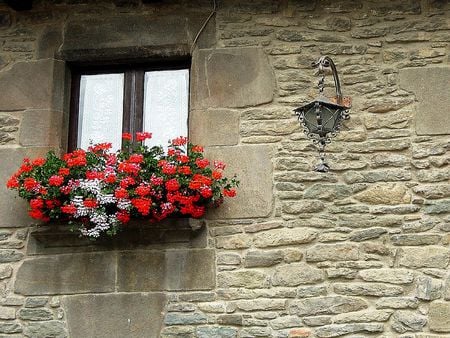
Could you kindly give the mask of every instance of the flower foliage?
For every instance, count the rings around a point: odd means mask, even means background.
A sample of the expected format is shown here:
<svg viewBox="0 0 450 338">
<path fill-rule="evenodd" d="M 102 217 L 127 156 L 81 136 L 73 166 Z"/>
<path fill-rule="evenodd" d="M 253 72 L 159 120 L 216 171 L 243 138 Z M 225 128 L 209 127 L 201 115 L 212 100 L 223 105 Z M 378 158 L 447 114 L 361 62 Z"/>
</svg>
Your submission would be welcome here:
<svg viewBox="0 0 450 338">
<path fill-rule="evenodd" d="M 124 148 L 114 153 L 110 151 L 111 143 L 103 143 L 90 146 L 87 151 L 78 149 L 59 158 L 54 152 L 49 152 L 46 157 L 33 160 L 25 158 L 18 171 L 11 176 L 7 183 L 8 188 L 18 191 L 19 196 L 27 200 L 30 207 L 29 216 L 44 221 L 57 220 L 68 221 L 86 237 L 96 238 L 104 234 L 113 235 L 133 217 L 142 218 L 152 221 L 159 221 L 170 216 L 202 217 L 208 207 L 218 207 L 225 198 L 235 196 L 238 183 L 236 177 L 229 179 L 223 176 L 225 164 L 219 161 L 210 161 L 203 156 L 203 147 L 189 143 L 186 137 L 180 137 L 170 141 L 167 153 L 159 146 L 149 147 L 142 144 L 146 139 L 151 138 L 151 133 L 143 132 L 135 134 L 136 142 L 132 142 L 132 135 L 125 133 L 123 137 Z"/>
</svg>

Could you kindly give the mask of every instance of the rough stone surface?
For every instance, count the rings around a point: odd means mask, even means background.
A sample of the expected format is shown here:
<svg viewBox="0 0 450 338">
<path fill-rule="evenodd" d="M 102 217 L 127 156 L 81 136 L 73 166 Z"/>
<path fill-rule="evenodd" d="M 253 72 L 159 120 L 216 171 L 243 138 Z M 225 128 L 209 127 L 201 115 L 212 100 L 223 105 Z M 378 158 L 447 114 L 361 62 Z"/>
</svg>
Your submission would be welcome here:
<svg viewBox="0 0 450 338">
<path fill-rule="evenodd" d="M 19 143 L 23 146 L 59 146 L 62 130 L 61 126 L 62 124 L 62 116 L 61 112 L 48 110 L 41 110 L 33 109 L 25 111 L 22 121 L 20 130 Z"/>
<path fill-rule="evenodd" d="M 328 260 L 335 261 L 358 260 L 359 256 L 358 246 L 350 243 L 340 243 L 335 245 L 327 244 L 318 244 L 313 246 L 306 251 L 306 261 L 313 262 L 327 261 Z"/>
<path fill-rule="evenodd" d="M 32 219 L 27 214 L 27 206 L 26 202 L 22 201 L 15 197 L 15 193 L 7 190 L 5 184 L 0 184 L 0 194 L 5 197 L 0 199 L 0 213 L 3 217 L 0 217 L 0 227 L 20 227 L 32 224 Z M 8 158 L 8 161 L 0 161 L 0 182 L 6 182 L 13 173 L 16 172 L 24 157 L 28 157 L 41 156 L 47 152 L 48 148 L 28 148 L 26 149 L 20 148 L 14 149 L 0 149 L 0 158 Z"/>
<path fill-rule="evenodd" d="M 221 1 L 202 31 L 198 34 L 212 10 L 211 1 L 87 0 L 35 0 L 31 10 L 19 11 L 0 3 L 0 228 L 0 338 L 93 336 L 182 338 L 209 337 L 257 338 L 355 337 L 443 338 L 450 334 L 448 302 L 450 298 L 450 215 L 448 95 L 449 80 L 450 4 L 444 0 L 293 1 L 289 0 Z M 201 221 L 204 227 L 193 232 L 186 222 L 170 221 L 167 228 L 138 221 L 113 240 L 84 241 L 75 234 L 61 234 L 51 223 L 45 236 L 27 215 L 27 205 L 6 190 L 5 183 L 24 158 L 42 156 L 50 148 L 61 154 L 66 146 L 70 102 L 71 72 L 79 66 L 107 63 L 115 72 L 117 64 L 164 67 L 165 62 L 191 58 L 189 139 L 206 147 L 206 158 L 227 162 L 226 176 L 236 174 L 241 182 L 235 199 L 226 199 L 220 208 L 209 211 Z M 331 55 L 337 67 L 343 93 L 353 98 L 353 106 L 339 133 L 325 149 L 330 171 L 325 174 L 312 171 L 318 160 L 317 148 L 305 135 L 292 110 L 317 97 L 317 77 L 310 65 L 320 55 Z M 326 73 L 324 93 L 328 98 L 336 95 L 331 74 Z M 79 257 L 95 257 L 85 262 Z"/>
<path fill-rule="evenodd" d="M 324 273 L 319 269 L 313 268 L 313 267 L 303 263 L 296 264 L 290 264 L 283 266 L 278 267 L 275 272 L 272 278 L 272 285 L 277 286 L 296 286 L 302 284 L 309 284 L 318 283 L 324 280 Z"/>
<path fill-rule="evenodd" d="M 371 269 L 367 270 L 363 270 L 358 274 L 364 281 L 375 282 L 380 282 L 396 284 L 408 284 L 413 282 L 415 275 L 412 271 L 405 269 Z"/>
<path fill-rule="evenodd" d="M 429 314 L 429 326 L 431 330 L 438 332 L 450 332 L 450 303 L 446 302 L 437 301 L 430 303 Z"/>
<path fill-rule="evenodd" d="M 211 216 L 218 218 L 255 217 L 265 217 L 272 211 L 272 166 L 270 157 L 271 151 L 271 147 L 261 145 L 255 146 L 245 146 L 225 147 L 209 148 L 206 153 L 208 158 L 221 160 L 227 163 L 227 173 L 231 176 L 240 172 L 252 172 L 252 175 L 239 177 L 242 188 L 239 189 L 239 194 L 233 199 L 225 202 L 220 209 L 211 213 Z"/>
<path fill-rule="evenodd" d="M 47 60 L 22 62 L 14 64 L 10 69 L 0 71 L 0 92 L 3 93 L 0 99 L 0 110 L 18 110 L 31 108 L 38 109 L 57 109 L 62 110 L 62 99 L 63 95 L 61 83 L 63 83 L 64 79 L 63 63 L 59 61 Z"/>
<path fill-rule="evenodd" d="M 44 338 L 53 337 L 62 338 L 69 337 L 66 330 L 64 322 L 60 321 L 53 320 L 51 321 L 41 322 L 37 322 L 29 323 L 25 328 L 23 333 L 27 337 Z"/>
<path fill-rule="evenodd" d="M 262 232 L 255 236 L 254 245 L 261 248 L 270 247 L 280 246 L 301 244 L 308 243 L 314 240 L 317 235 L 317 231 L 307 228 L 296 228 L 292 229 L 275 229 Z"/>
<path fill-rule="evenodd" d="M 426 317 L 417 313 L 410 311 L 396 311 L 392 317 L 392 327 L 394 331 L 400 333 L 411 332 L 416 332 L 421 331 L 424 326 L 426 325 L 427 321 Z"/>
<path fill-rule="evenodd" d="M 275 81 L 269 62 L 261 48 L 244 48 L 205 50 L 201 50 L 198 54 L 194 55 L 193 78 L 194 90 L 192 96 L 192 103 L 195 108 L 210 107 L 237 107 L 254 106 L 272 101 Z"/>
<path fill-rule="evenodd" d="M 354 197 L 362 202 L 370 204 L 387 204 L 391 205 L 400 204 L 406 204 L 410 202 L 411 198 L 406 187 L 401 185 L 395 184 L 377 184 L 361 192 Z"/>
<path fill-rule="evenodd" d="M 425 267 L 432 268 L 445 268 L 448 266 L 450 259 L 450 251 L 446 248 L 435 246 L 429 246 L 424 248 L 418 247 L 414 247 L 404 248 L 400 249 L 400 255 L 399 264 L 402 266 L 412 268 L 421 268 Z"/>
<path fill-rule="evenodd" d="M 343 296 L 328 296 L 326 297 L 318 297 L 308 298 L 300 300 L 296 300 L 291 303 L 291 312 L 299 315 L 300 316 L 307 316 L 327 314 L 336 314 L 361 310 L 367 308 L 367 304 L 362 298 Z"/>
<path fill-rule="evenodd" d="M 142 293 L 130 293 L 126 294 L 92 295 L 80 295 L 63 297 L 63 305 L 66 310 L 68 329 L 70 337 L 137 337 L 147 337 L 158 336 L 162 325 L 162 319 L 160 315 L 164 308 L 165 302 L 165 295 L 157 293 L 148 294 Z"/>
<path fill-rule="evenodd" d="M 61 255 L 33 258 L 25 260 L 19 269 L 14 287 L 16 292 L 20 294 L 27 295 L 66 294 L 94 292 L 112 292 L 115 288 L 115 271 L 114 256 L 106 254 L 75 254 L 71 255 Z"/>
<path fill-rule="evenodd" d="M 190 136 L 193 143 L 197 144 L 201 144 L 205 146 L 212 146 L 235 145 L 239 142 L 239 112 L 231 110 L 213 109 L 209 109 L 207 110 L 194 110 L 190 112 L 190 124 L 195 127 L 190 129 Z"/>
<path fill-rule="evenodd" d="M 450 67 L 434 67 L 425 69 L 404 69 L 399 72 L 400 84 L 403 88 L 414 92 L 418 100 L 415 124 L 416 131 L 418 135 L 427 135 L 450 134 L 450 122 L 448 118 L 444 107 L 450 103 L 446 90 L 449 85 Z"/>
<path fill-rule="evenodd" d="M 316 335 L 319 337 L 335 337 L 340 336 L 351 333 L 363 332 L 368 333 L 379 332 L 383 332 L 384 328 L 385 327 L 381 324 L 356 323 L 354 324 L 334 324 L 326 326 L 321 327 L 316 330 Z"/>
<path fill-rule="evenodd" d="M 360 311 L 348 313 L 339 314 L 333 317 L 333 322 L 338 324 L 340 323 L 363 322 L 384 322 L 388 320 L 391 316 L 393 312 L 392 310 L 363 310 L 365 311 Z"/>
<path fill-rule="evenodd" d="M 205 290 L 213 288 L 215 281 L 213 270 L 215 257 L 213 251 L 208 249 L 202 250 L 174 250 L 163 252 L 134 251 L 120 253 L 118 257 L 117 286 L 119 291 L 125 292 L 140 291 L 177 290 Z"/>
</svg>

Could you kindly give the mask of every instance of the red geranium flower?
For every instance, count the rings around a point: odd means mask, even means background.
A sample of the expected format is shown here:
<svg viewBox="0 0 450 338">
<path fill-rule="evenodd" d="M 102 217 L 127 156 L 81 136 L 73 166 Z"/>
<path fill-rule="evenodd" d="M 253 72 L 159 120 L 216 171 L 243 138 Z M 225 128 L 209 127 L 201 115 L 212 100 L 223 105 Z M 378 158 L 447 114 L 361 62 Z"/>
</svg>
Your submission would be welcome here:
<svg viewBox="0 0 450 338">
<path fill-rule="evenodd" d="M 72 204 L 68 205 L 66 205 L 61 207 L 61 211 L 64 213 L 69 214 L 75 214 L 77 212 L 77 208 Z"/>
<path fill-rule="evenodd" d="M 234 189 L 224 189 L 223 192 L 224 195 L 228 197 L 232 197 L 236 196 L 236 190 Z"/>
<path fill-rule="evenodd" d="M 20 186 L 20 185 L 18 180 L 16 176 L 14 175 L 8 179 L 6 186 L 10 189 L 17 188 Z"/>
<path fill-rule="evenodd" d="M 132 135 L 129 133 L 123 133 L 122 135 L 122 139 L 130 141 L 132 140 Z"/>
<path fill-rule="evenodd" d="M 175 179 L 169 179 L 165 184 L 166 189 L 169 191 L 177 191 L 179 188 L 180 187 L 178 181 Z"/>
<path fill-rule="evenodd" d="M 43 166 L 41 165 L 45 164 L 46 160 L 43 158 L 35 158 L 37 159 L 33 160 L 32 165 L 35 166 Z"/>
<path fill-rule="evenodd" d="M 176 146 L 182 146 L 186 144 L 188 140 L 188 138 L 183 136 L 181 136 L 172 140 L 172 144 Z"/>
<path fill-rule="evenodd" d="M 206 168 L 209 164 L 209 160 L 205 159 L 197 159 L 195 162 L 197 166 L 201 169 L 202 169 Z"/>
<path fill-rule="evenodd" d="M 146 139 L 150 139 L 152 137 L 152 133 L 146 132 L 137 132 L 136 135 L 136 139 L 138 142 L 146 140 Z"/>
<path fill-rule="evenodd" d="M 54 175 L 50 177 L 48 182 L 50 186 L 61 186 L 64 181 L 64 177 L 58 175 Z"/>
</svg>

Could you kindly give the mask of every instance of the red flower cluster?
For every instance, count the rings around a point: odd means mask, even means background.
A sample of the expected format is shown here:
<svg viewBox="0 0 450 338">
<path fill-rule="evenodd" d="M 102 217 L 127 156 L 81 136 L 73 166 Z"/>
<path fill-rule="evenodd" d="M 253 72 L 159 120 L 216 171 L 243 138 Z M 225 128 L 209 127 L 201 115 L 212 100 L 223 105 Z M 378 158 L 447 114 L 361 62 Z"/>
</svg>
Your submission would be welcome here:
<svg viewBox="0 0 450 338">
<path fill-rule="evenodd" d="M 235 177 L 229 179 L 223 176 L 225 165 L 219 161 L 211 162 L 203 157 L 203 147 L 188 143 L 187 137 L 179 137 L 173 140 L 164 155 L 161 147 L 146 147 L 142 142 L 152 137 L 150 132 L 138 132 L 134 138 L 139 144 L 132 144 L 133 135 L 127 133 L 123 134 L 124 149 L 115 153 L 110 153 L 111 143 L 101 143 L 90 146 L 87 151 L 78 149 L 59 158 L 53 152 L 49 152 L 46 158 L 25 159 L 19 169 L 7 182 L 7 188 L 19 191 L 19 196 L 29 201 L 31 217 L 45 221 L 53 219 L 69 220 L 77 226 L 83 235 L 97 237 L 102 231 L 114 235 L 120 226 L 127 223 L 133 217 L 145 218 L 155 222 L 170 216 L 183 215 L 196 218 L 203 216 L 208 207 L 216 207 L 222 203 L 225 197 L 232 197 L 236 195 L 235 187 L 239 184 Z"/>
</svg>

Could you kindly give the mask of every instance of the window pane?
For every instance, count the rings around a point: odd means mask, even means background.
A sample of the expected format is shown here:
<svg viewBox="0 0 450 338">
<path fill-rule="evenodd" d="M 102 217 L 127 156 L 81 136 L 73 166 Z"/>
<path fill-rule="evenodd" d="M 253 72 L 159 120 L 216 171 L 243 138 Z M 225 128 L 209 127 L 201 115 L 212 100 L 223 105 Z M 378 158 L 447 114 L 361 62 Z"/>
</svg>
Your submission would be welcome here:
<svg viewBox="0 0 450 338">
<path fill-rule="evenodd" d="M 144 96 L 144 121 L 143 130 L 154 133 L 152 139 L 146 141 L 148 145 L 163 145 L 166 149 L 167 141 L 179 136 L 187 136 L 188 102 L 189 74 L 189 69 L 181 70 L 153 71 L 145 73 Z"/>
<path fill-rule="evenodd" d="M 113 150 L 117 150 L 121 148 L 121 142 L 123 111 L 123 100 L 124 74 L 103 74 L 99 75 L 81 75 L 80 88 L 79 114 L 78 125 L 78 139 L 77 146 L 83 149 L 87 149 L 91 142 L 96 143 L 110 142 L 113 146 Z"/>
</svg>

